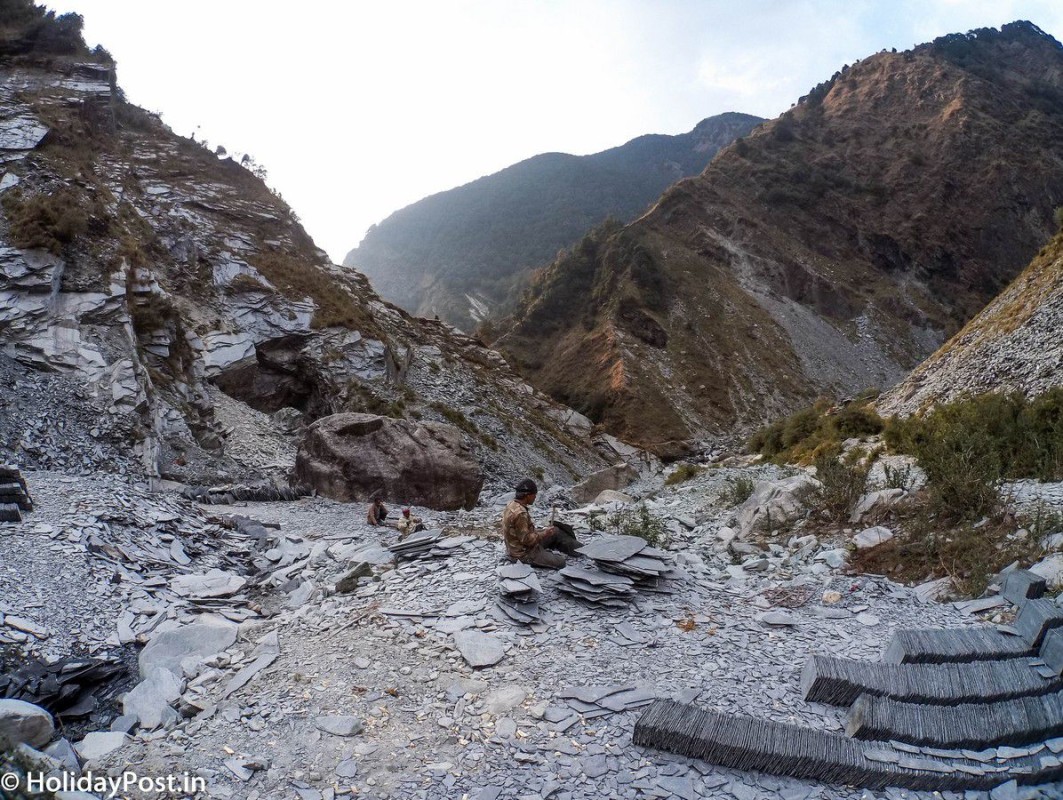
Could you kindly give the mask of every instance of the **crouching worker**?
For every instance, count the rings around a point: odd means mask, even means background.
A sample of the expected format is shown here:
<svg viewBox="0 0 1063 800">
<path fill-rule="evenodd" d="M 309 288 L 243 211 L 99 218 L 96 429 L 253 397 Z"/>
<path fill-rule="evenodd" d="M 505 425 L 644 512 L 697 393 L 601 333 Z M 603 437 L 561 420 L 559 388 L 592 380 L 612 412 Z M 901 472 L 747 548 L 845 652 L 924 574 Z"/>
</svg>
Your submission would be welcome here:
<svg viewBox="0 0 1063 800">
<path fill-rule="evenodd" d="M 536 530 L 529 511 L 537 496 L 537 487 L 534 481 L 526 478 L 515 487 L 515 499 L 509 502 L 503 511 L 502 520 L 503 535 L 508 557 L 533 566 L 551 569 L 562 569 L 566 564 L 565 558 L 557 552 L 549 552 L 557 550 L 573 556 L 580 543 L 570 531 L 557 526 Z"/>
<path fill-rule="evenodd" d="M 422 518 L 411 515 L 411 509 L 407 507 L 402 509 L 402 515 L 396 523 L 395 526 L 399 532 L 399 541 L 401 541 L 413 532 L 422 531 L 425 529 Z"/>
</svg>

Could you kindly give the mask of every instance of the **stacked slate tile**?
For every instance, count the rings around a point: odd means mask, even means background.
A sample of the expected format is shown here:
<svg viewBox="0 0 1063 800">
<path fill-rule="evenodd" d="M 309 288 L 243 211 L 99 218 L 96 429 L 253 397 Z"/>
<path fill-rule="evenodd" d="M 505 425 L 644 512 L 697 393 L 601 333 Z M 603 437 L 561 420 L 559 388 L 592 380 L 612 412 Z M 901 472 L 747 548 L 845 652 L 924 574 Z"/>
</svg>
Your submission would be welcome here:
<svg viewBox="0 0 1063 800">
<path fill-rule="evenodd" d="M 538 598 L 541 592 L 541 586 L 531 566 L 520 562 L 516 562 L 498 568 L 500 598 L 498 602 L 499 608 L 506 617 L 519 624 L 531 624 L 541 619 Z"/>
<path fill-rule="evenodd" d="M 446 558 L 474 538 L 470 536 L 445 537 L 442 529 L 432 529 L 413 533 L 405 539 L 387 547 L 393 553 L 397 561 Z"/>
<path fill-rule="evenodd" d="M 560 591 L 583 600 L 594 605 L 617 608 L 625 607 L 636 593 L 634 582 L 631 578 L 594 569 L 586 569 L 570 565 L 559 571 L 561 582 L 557 587 Z"/>
<path fill-rule="evenodd" d="M 1044 577 L 1025 569 L 1015 569 L 1008 573 L 1002 593 L 1003 598 L 1014 605 L 1021 606 L 1029 599 L 1037 599 L 1043 597 L 1047 588 L 1047 583 Z"/>
<path fill-rule="evenodd" d="M 634 536 L 619 536 L 600 539 L 578 549 L 577 552 L 594 561 L 596 566 L 603 571 L 630 578 L 634 585 L 640 589 L 667 592 L 671 590 L 661 580 L 672 572 L 669 555 L 664 551 L 651 547 L 644 539 Z"/>
<path fill-rule="evenodd" d="M 1052 599 L 1041 598 L 1028 600 L 1023 603 L 1014 622 L 1014 626 L 1022 637 L 1033 647 L 1039 647 L 1046 633 L 1051 629 L 1063 626 L 1063 607 L 1058 606 Z"/>
<path fill-rule="evenodd" d="M 20 522 L 22 518 L 22 511 L 29 512 L 33 510 L 33 503 L 25 480 L 17 467 L 10 465 L 0 465 L 0 522 Z"/>
<path fill-rule="evenodd" d="M 1018 746 L 1063 735 L 1063 692 L 1054 692 L 1040 696 L 1025 697 L 993 703 L 968 703 L 953 705 L 932 705 L 893 700 L 889 698 L 861 695 L 849 710 L 846 734 L 859 739 L 895 740 L 915 745 L 940 747 L 981 749 L 991 746 Z"/>
<path fill-rule="evenodd" d="M 991 626 L 982 625 L 956 629 L 932 629 L 900 630 L 895 632 L 883 657 L 884 662 L 895 664 L 964 662 L 1005 659 L 1032 655 L 1036 649 L 1022 637 Z"/>
</svg>

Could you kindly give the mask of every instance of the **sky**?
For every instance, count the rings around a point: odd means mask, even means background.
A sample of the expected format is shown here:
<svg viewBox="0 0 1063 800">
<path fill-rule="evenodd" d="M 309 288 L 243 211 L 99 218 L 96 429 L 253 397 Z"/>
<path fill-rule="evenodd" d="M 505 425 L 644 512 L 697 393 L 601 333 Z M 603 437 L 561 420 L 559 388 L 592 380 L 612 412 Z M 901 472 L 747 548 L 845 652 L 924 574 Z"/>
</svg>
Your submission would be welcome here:
<svg viewBox="0 0 1063 800">
<path fill-rule="evenodd" d="M 119 84 L 130 101 L 158 114 L 175 132 L 252 157 L 268 171 L 267 181 L 291 205 L 313 239 L 339 263 L 370 226 L 423 197 L 458 186 L 542 152 L 595 153 L 647 133 L 683 134 L 707 116 L 733 110 L 774 118 L 841 67 L 886 48 L 906 49 L 944 34 L 1026 19 L 1063 41 L 1063 4 L 1057 0 L 668 0 L 299 0 L 42 0 L 49 9 L 82 14 L 87 43 L 103 45 L 117 60 Z"/>
</svg>

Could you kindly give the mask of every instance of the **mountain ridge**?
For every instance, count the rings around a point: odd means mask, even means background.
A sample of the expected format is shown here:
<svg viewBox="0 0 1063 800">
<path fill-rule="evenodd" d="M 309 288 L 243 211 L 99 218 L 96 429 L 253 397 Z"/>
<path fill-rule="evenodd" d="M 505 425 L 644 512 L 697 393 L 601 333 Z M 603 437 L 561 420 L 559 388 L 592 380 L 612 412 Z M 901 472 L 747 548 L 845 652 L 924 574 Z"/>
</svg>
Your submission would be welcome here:
<svg viewBox="0 0 1063 800">
<path fill-rule="evenodd" d="M 382 296 L 421 316 L 439 316 L 468 330 L 508 299 L 530 269 L 546 264 L 561 248 L 573 244 L 588 230 L 611 215 L 630 220 L 645 210 L 667 185 L 684 176 L 699 173 L 720 147 L 759 124 L 762 119 L 730 111 L 702 121 L 690 132 L 678 135 L 646 134 L 614 148 L 584 156 L 556 153 L 542 153 L 450 190 L 436 193 L 397 211 L 368 231 L 361 244 L 346 256 L 343 263 L 365 272 Z"/>
<path fill-rule="evenodd" d="M 784 415 L 826 393 L 846 395 L 874 385 L 891 386 L 970 318 L 1017 274 L 1053 230 L 1052 211 L 1063 199 L 1063 47 L 1028 22 L 933 41 L 903 54 L 880 53 L 858 62 L 812 90 L 796 107 L 721 151 L 703 173 L 671 186 L 647 214 L 620 230 L 597 234 L 546 269 L 495 341 L 534 385 L 582 411 L 614 433 L 659 450 L 696 438 L 702 429 L 715 434 Z M 564 297 L 583 292 L 590 308 L 570 309 Z"/>
</svg>

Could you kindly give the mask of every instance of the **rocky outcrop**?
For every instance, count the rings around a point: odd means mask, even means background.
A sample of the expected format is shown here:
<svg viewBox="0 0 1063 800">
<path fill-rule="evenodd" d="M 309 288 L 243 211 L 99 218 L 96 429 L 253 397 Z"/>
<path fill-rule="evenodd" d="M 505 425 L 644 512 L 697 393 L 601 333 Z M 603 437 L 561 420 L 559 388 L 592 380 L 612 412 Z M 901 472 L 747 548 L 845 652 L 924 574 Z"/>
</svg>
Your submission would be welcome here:
<svg viewBox="0 0 1063 800">
<path fill-rule="evenodd" d="M 569 493 L 573 500 L 580 503 L 589 503 L 595 500 L 602 492 L 622 490 L 638 479 L 639 473 L 635 468 L 623 461 L 612 466 L 594 473 L 584 480 L 572 487 Z"/>
<path fill-rule="evenodd" d="M 378 490 L 389 501 L 443 510 L 474 507 L 485 479 L 471 446 L 464 441 L 461 432 L 452 426 L 438 423 L 418 423 L 367 414 L 345 413 L 322 418 L 308 428 L 297 455 L 295 474 L 298 482 L 328 497 L 345 502 L 367 501 Z"/>
<path fill-rule="evenodd" d="M 123 101 L 110 62 L 84 48 L 76 55 L 22 53 L 16 62 L 0 53 L 0 201 L 0 379 L 10 388 L 0 402 L 0 456 L 41 468 L 74 464 L 88 470 L 100 465 L 189 484 L 216 485 L 284 482 L 294 459 L 297 431 L 258 420 L 254 413 L 298 415 L 307 422 L 342 411 L 383 412 L 441 422 L 453 416 L 480 445 L 485 464 L 507 483 L 534 469 L 563 481 L 616 460 L 615 451 L 595 448 L 589 421 L 526 385 L 497 352 L 437 321 L 416 319 L 381 301 L 362 274 L 334 265 L 307 235 L 288 206 L 250 171 L 195 142 L 175 135 L 156 117 Z M 61 435 L 48 420 L 65 419 Z"/>
<path fill-rule="evenodd" d="M 880 398 L 876 404 L 880 414 L 906 416 L 961 397 L 988 392 L 1019 392 L 1030 398 L 1063 385 L 1063 341 L 1059 333 L 1063 328 L 1063 234 L 1057 234 L 1015 281 L 957 334 L 919 366 L 903 381 Z"/>
</svg>

